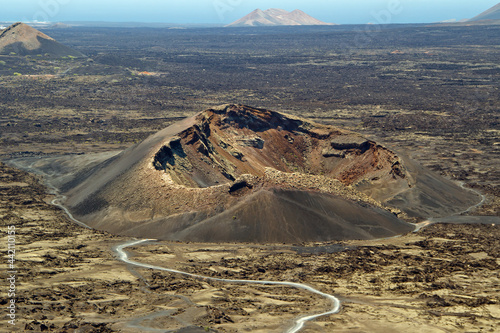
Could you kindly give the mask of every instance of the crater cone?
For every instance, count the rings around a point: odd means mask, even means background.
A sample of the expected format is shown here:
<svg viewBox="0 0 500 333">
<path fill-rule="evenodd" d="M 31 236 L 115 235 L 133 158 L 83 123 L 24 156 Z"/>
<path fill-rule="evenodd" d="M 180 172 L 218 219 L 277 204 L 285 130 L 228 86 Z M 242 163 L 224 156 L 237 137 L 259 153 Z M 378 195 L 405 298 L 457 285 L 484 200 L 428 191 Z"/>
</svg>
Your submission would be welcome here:
<svg viewBox="0 0 500 333">
<path fill-rule="evenodd" d="M 12 54 L 24 56 L 29 55 L 48 55 L 60 57 L 68 56 L 77 57 L 85 57 L 83 54 L 64 45 L 58 42 L 52 38 L 28 25 L 18 22 L 0 31 L 0 54 Z"/>
<path fill-rule="evenodd" d="M 278 112 L 241 105 L 224 105 L 209 109 L 168 127 L 136 145 L 112 157 L 82 161 L 73 157 L 46 161 L 43 168 L 62 167 L 64 175 L 52 181 L 67 197 L 65 204 L 76 217 L 93 227 L 123 235 L 170 240 L 213 242 L 291 242 L 381 238 L 412 231 L 414 227 L 397 217 L 405 214 L 417 217 L 442 216 L 461 211 L 478 200 L 475 195 L 384 147 L 355 133 Z"/>
</svg>

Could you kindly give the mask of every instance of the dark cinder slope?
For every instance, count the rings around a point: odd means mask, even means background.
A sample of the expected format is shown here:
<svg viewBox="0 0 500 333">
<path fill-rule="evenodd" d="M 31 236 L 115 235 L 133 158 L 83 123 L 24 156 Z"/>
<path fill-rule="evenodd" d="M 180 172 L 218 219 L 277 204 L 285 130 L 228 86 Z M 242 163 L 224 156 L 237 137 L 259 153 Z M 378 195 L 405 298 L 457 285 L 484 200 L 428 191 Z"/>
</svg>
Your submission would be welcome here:
<svg viewBox="0 0 500 333">
<path fill-rule="evenodd" d="M 154 221 L 149 221 L 126 231 L 125 234 L 133 236 L 139 234 L 148 237 L 175 240 L 184 240 L 204 242 L 256 242 L 272 243 L 283 242 L 288 243 L 308 241 L 321 241 L 355 239 L 369 239 L 394 236 L 414 230 L 412 226 L 400 220 L 394 215 L 382 209 L 369 206 L 361 206 L 357 203 L 332 195 L 303 191 L 281 190 L 275 189 L 262 189 L 239 202 L 233 207 L 215 216 L 209 217 L 190 214 Z"/>
<path fill-rule="evenodd" d="M 406 158 L 406 164 L 408 171 L 416 178 L 415 186 L 395 196 L 387 202 L 391 205 L 400 208 L 412 217 L 432 217 L 436 218 L 449 216 L 464 211 L 468 208 L 481 200 L 478 195 L 471 191 L 463 188 L 414 162 Z"/>
<path fill-rule="evenodd" d="M 28 55 L 33 55 L 46 54 L 59 57 L 69 56 L 78 57 L 84 57 L 83 54 L 55 41 L 55 40 L 41 32 L 23 23 L 18 22 L 8 27 L 0 33 L 0 54 L 14 54 L 23 56 Z"/>
<path fill-rule="evenodd" d="M 330 195 L 312 192 L 273 189 L 259 191 L 249 198 L 218 216 L 206 220 L 199 224 L 185 230 L 180 235 L 182 239 L 185 234 L 188 238 L 200 241 L 209 241 L 215 239 L 222 241 L 232 241 L 235 234 L 239 240 L 251 242 L 256 239 L 267 242 L 298 242 L 306 240 L 320 241 L 354 239 L 368 239 L 384 237 L 410 232 L 414 228 L 405 223 L 389 212 L 368 205 L 364 207 L 354 202 Z"/>
</svg>

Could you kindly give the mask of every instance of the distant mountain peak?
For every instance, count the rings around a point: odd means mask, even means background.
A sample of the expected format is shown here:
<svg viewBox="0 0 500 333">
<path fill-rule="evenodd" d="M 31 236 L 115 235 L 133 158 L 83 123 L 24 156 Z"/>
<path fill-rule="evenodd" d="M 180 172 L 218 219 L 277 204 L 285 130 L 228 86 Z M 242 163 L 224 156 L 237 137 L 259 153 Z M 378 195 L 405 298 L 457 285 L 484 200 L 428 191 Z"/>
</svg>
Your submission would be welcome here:
<svg viewBox="0 0 500 333">
<path fill-rule="evenodd" d="M 54 56 L 67 56 L 84 57 L 84 55 L 64 45 L 59 43 L 54 39 L 49 36 L 30 26 L 21 22 L 17 22 L 8 27 L 0 32 L 0 54 L 9 54 L 14 53 L 18 55 L 47 54 Z"/>
<path fill-rule="evenodd" d="M 498 4 L 492 7 L 478 15 L 470 19 L 469 21 L 473 21 L 492 20 L 500 20 L 500 3 L 498 3 Z"/>
<path fill-rule="evenodd" d="M 334 25 L 331 23 L 326 23 L 312 17 L 299 9 L 289 12 L 285 10 L 276 8 L 271 8 L 264 11 L 260 9 L 256 9 L 244 17 L 226 26 L 227 27 L 238 27 L 261 26 L 288 26 L 311 25 Z"/>
</svg>

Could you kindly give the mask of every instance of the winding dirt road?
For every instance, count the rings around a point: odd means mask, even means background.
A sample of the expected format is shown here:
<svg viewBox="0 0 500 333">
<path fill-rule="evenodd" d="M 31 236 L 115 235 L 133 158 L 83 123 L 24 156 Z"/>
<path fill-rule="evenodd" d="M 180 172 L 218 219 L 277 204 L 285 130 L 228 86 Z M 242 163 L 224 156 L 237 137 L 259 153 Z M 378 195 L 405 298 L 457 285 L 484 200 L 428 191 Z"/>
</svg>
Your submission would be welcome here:
<svg viewBox="0 0 500 333">
<path fill-rule="evenodd" d="M 113 250 L 121 261 L 136 266 L 149 269 L 165 271 L 186 276 L 193 278 L 227 283 L 248 284 L 273 285 L 286 286 L 302 289 L 321 296 L 327 299 L 331 302 L 332 306 L 329 311 L 312 315 L 302 316 L 296 319 L 293 327 L 289 328 L 284 332 L 288 333 L 294 333 L 299 332 L 307 321 L 315 320 L 320 317 L 337 313 L 340 309 L 340 301 L 335 296 L 324 293 L 305 284 L 290 282 L 282 282 L 259 280 L 222 279 L 202 276 L 181 271 L 153 265 L 141 263 L 130 259 L 128 255 L 124 249 L 128 247 L 136 246 L 156 240 L 146 239 L 142 240 L 135 240 L 126 242 L 115 247 Z"/>
</svg>

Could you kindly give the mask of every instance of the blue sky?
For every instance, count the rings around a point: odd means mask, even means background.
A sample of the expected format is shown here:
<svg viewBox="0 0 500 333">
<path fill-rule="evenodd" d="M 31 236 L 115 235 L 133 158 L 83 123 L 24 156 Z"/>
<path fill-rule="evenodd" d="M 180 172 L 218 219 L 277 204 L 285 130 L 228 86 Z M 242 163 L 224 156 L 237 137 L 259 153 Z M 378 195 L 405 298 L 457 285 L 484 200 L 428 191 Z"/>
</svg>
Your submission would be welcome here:
<svg viewBox="0 0 500 333">
<path fill-rule="evenodd" d="M 247 14 L 257 8 L 282 8 L 290 11 L 297 8 L 323 21 L 343 24 L 384 23 L 424 23 L 455 19 L 470 18 L 497 4 L 499 0 L 334 0 L 257 0 L 253 1 L 249 0 L 133 0 L 0 0 L 0 21 L 82 21 L 142 22 L 189 23 L 229 23 Z"/>
</svg>

